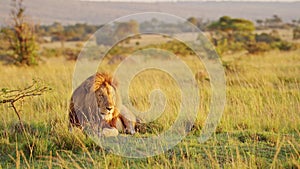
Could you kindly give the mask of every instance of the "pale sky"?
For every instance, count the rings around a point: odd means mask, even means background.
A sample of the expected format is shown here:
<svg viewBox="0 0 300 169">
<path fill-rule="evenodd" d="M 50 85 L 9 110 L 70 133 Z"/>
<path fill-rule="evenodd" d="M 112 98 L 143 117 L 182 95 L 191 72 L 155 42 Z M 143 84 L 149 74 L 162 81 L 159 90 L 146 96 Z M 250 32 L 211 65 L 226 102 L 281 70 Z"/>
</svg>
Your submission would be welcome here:
<svg viewBox="0 0 300 169">
<path fill-rule="evenodd" d="M 244 2 L 242 1 L 251 2 L 298 2 L 296 1 L 300 2 L 300 0 L 80 0 L 81 1 L 91 1 L 108 2 L 175 2 L 192 1 L 200 1 L 204 2 L 211 1 L 215 1 L 219 2 L 220 1 L 220 2 L 225 1 L 235 1 L 239 2 L 237 1 Z"/>
</svg>

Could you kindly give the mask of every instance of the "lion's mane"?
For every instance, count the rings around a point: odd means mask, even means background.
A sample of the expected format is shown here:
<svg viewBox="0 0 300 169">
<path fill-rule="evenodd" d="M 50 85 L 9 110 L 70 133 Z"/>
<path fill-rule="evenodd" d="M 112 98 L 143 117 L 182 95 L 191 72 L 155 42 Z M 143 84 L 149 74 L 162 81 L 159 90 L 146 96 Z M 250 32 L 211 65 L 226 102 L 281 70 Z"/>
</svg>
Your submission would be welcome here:
<svg viewBox="0 0 300 169">
<path fill-rule="evenodd" d="M 87 79 L 73 92 L 70 103 L 69 110 L 69 118 L 71 125 L 76 126 L 81 128 L 90 127 L 95 127 L 95 124 L 100 125 L 98 124 L 103 124 L 103 119 L 102 121 L 100 117 L 98 111 L 97 95 L 94 93 L 102 86 L 112 86 L 115 91 L 116 95 L 115 109 L 114 110 L 111 121 L 106 121 L 106 125 L 111 125 L 109 126 L 114 127 L 115 121 L 119 115 L 120 105 L 121 105 L 119 95 L 117 89 L 117 84 L 115 80 L 114 82 L 112 78 L 109 74 L 103 73 L 97 73 Z"/>
</svg>

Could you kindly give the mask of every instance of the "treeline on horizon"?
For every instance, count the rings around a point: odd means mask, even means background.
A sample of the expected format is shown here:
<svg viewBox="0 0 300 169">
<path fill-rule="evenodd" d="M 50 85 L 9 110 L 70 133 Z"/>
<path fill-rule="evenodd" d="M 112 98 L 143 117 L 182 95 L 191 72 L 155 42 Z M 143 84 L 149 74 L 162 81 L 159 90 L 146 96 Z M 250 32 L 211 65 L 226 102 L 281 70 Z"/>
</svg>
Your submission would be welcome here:
<svg viewBox="0 0 300 169">
<path fill-rule="evenodd" d="M 35 30 L 39 37 L 51 37 L 51 41 L 84 41 L 88 40 L 88 38 L 104 25 L 95 25 L 84 23 L 78 23 L 71 25 L 64 25 L 59 22 L 55 22 L 50 25 L 36 25 Z M 120 23 L 115 23 L 116 26 L 123 24 L 122 26 L 127 28 L 122 28 L 130 30 L 134 29 L 138 30 L 137 33 L 141 30 L 146 30 L 150 27 L 154 25 L 158 25 L 162 32 L 167 31 L 165 32 L 171 33 L 179 30 L 182 32 L 192 32 L 193 30 L 188 29 L 183 25 L 186 23 L 179 23 L 173 24 L 160 21 L 154 17 L 152 20 L 139 23 L 135 21 L 129 21 L 128 24 Z M 275 29 L 293 29 L 298 30 L 300 26 L 300 19 L 295 19 L 290 22 L 285 22 L 277 15 L 273 15 L 272 17 L 264 19 L 256 19 L 255 23 L 249 20 L 241 18 L 234 18 L 243 21 L 247 21 L 252 22 L 256 30 Z M 193 24 L 199 29 L 204 32 L 212 30 L 211 26 L 218 21 L 205 20 L 202 18 L 190 17 L 186 20 Z M 297 35 L 293 38 L 297 39 L 300 37 Z M 43 40 L 50 41 L 43 38 L 40 39 L 41 42 Z M 1 29 L 7 28 L 6 26 Z M 138 28 L 134 27 L 138 26 Z"/>
<path fill-rule="evenodd" d="M 284 22 L 278 15 L 273 15 L 272 17 L 264 19 L 258 19 L 255 23 L 249 20 L 241 18 L 233 18 L 228 16 L 224 16 L 215 21 L 210 21 L 194 17 L 189 17 L 185 22 L 179 23 L 170 23 L 162 21 L 156 18 L 139 23 L 135 20 L 131 20 L 126 22 L 116 22 L 109 26 L 110 31 L 96 34 L 95 40 L 98 45 L 113 45 L 113 39 L 118 39 L 124 35 L 128 35 L 128 33 L 135 34 L 155 29 L 162 33 L 170 34 L 180 32 L 184 33 L 195 32 L 195 28 L 186 26 L 187 23 L 190 23 L 205 33 L 214 46 L 216 50 L 220 55 L 240 51 L 246 51 L 251 54 L 256 54 L 276 49 L 282 51 L 288 51 L 300 48 L 299 40 L 300 38 L 300 20 L 292 20 L 292 22 Z M 51 25 L 33 25 L 35 37 L 32 41 L 32 44 L 27 44 L 24 40 L 24 44 L 29 45 L 27 49 L 31 49 L 35 41 L 39 44 L 44 43 L 61 42 L 61 48 L 44 48 L 39 51 L 39 55 L 48 57 L 55 56 L 64 56 L 69 60 L 75 60 L 80 52 L 81 42 L 86 41 L 98 30 L 104 25 L 92 25 L 84 23 L 77 23 L 73 25 L 64 25 L 58 22 L 56 22 Z M 174 40 L 163 44 L 157 44 L 154 47 L 171 51 L 182 56 L 187 56 L 194 53 L 185 45 Z M 13 49 L 19 46 L 7 43 L 10 41 L 5 40 L 5 36 L 13 33 L 17 33 L 14 27 L 2 27 L 0 33 L 0 51 L 8 51 L 10 49 L 19 52 Z M 123 55 L 133 50 L 132 47 L 117 46 L 109 53 L 112 55 Z M 285 40 L 280 33 L 281 30 L 287 30 L 292 31 L 292 40 Z M 80 44 L 76 48 L 64 47 L 64 42 L 68 41 L 77 42 Z M 136 40 L 135 45 L 136 49 L 146 48 L 148 46 L 140 46 L 140 42 Z M 140 37 L 136 36 L 124 40 L 120 43 L 125 44 L 129 44 L 131 39 Z M 33 53 L 37 56 L 36 48 Z M 6 56 L 8 52 L 4 52 Z"/>
</svg>

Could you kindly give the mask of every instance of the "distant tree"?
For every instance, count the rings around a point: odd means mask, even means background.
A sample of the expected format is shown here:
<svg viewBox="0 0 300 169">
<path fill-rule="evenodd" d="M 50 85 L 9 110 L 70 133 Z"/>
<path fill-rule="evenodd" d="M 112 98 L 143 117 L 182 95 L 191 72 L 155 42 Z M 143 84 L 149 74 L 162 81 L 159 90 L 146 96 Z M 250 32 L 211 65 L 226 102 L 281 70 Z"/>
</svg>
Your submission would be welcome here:
<svg viewBox="0 0 300 169">
<path fill-rule="evenodd" d="M 275 15 L 277 14 L 273 15 L 273 19 L 275 23 L 282 23 L 282 19 L 277 15 Z"/>
<path fill-rule="evenodd" d="M 274 43 L 275 42 L 279 42 L 281 39 L 275 36 L 274 36 L 270 33 L 271 34 L 266 33 L 262 33 L 260 34 L 256 34 L 255 37 L 255 41 L 258 42 L 264 42 L 268 44 Z"/>
<path fill-rule="evenodd" d="M 187 19 L 187 21 L 194 25 L 196 27 L 198 27 L 198 22 L 197 18 L 193 17 L 191 17 Z M 194 27 L 191 31 L 195 31 Z"/>
<path fill-rule="evenodd" d="M 245 19 L 236 18 L 232 18 L 228 16 L 222 16 L 217 22 L 213 22 L 209 27 L 209 30 L 214 30 L 228 32 L 238 31 L 251 32 L 255 30 L 255 28 L 253 22 L 250 21 Z"/>
<path fill-rule="evenodd" d="M 64 42 L 67 41 L 84 41 L 88 40 L 91 36 L 93 34 L 101 27 L 103 26 L 99 25 L 89 25 L 85 23 L 77 23 L 73 25 L 62 25 L 62 24 L 58 22 L 54 22 L 53 24 L 49 25 L 45 25 L 39 26 L 38 31 L 39 32 L 37 32 L 39 36 L 51 36 L 53 41 L 59 41 L 62 43 L 62 47 L 64 46 Z"/>
<path fill-rule="evenodd" d="M 193 17 L 191 17 L 186 20 L 196 26 L 198 26 L 198 22 L 197 18 Z"/>
<path fill-rule="evenodd" d="M 12 59 L 18 64 L 31 66 L 29 65 L 36 65 L 37 63 L 38 56 L 37 54 L 38 46 L 36 42 L 35 36 L 36 36 L 35 32 L 34 25 L 25 20 L 27 19 L 26 18 L 24 14 L 25 12 L 25 8 L 23 4 L 23 0 L 12 0 L 12 9 L 10 14 L 12 22 L 10 24 L 10 28 L 8 29 L 2 29 L 2 33 L 4 34 L 6 39 L 9 41 L 10 47 L 12 50 L 14 54 L 10 57 L 14 58 Z"/>
<path fill-rule="evenodd" d="M 199 18 L 191 17 L 186 20 L 191 23 L 197 27 L 199 29 L 204 31 L 205 29 L 206 31 L 207 26 L 210 24 L 209 21 L 205 21 L 201 18 Z"/>
<path fill-rule="evenodd" d="M 117 24 L 117 27 L 114 33 L 114 37 L 118 39 L 119 39 L 124 36 L 136 34 L 140 33 L 139 32 L 139 23 L 133 20 L 128 21 L 130 22 L 121 22 Z"/>
<path fill-rule="evenodd" d="M 65 36 L 64 31 L 64 27 L 61 23 L 57 22 L 54 22 L 49 29 L 49 32 L 51 32 L 51 35 L 55 38 L 53 39 L 61 42 L 61 47 L 63 50 L 64 46 Z"/>
<path fill-rule="evenodd" d="M 293 29 L 293 39 L 296 40 L 300 39 L 300 27 L 297 27 Z"/>
<path fill-rule="evenodd" d="M 218 49 L 221 53 L 226 51 L 229 50 L 241 50 L 245 44 L 251 42 L 254 40 L 254 36 L 253 32 L 255 29 L 254 23 L 250 21 L 245 19 L 236 18 L 232 18 L 228 16 L 223 16 L 217 21 L 212 23 L 208 26 L 208 30 L 211 31 L 212 36 L 212 40 L 215 46 L 216 46 L 223 49 Z"/>
<path fill-rule="evenodd" d="M 264 21 L 260 19 L 257 19 L 256 22 L 258 26 L 258 27 L 262 28 L 263 26 Z"/>
<path fill-rule="evenodd" d="M 64 34 L 67 41 L 84 41 L 88 40 L 88 38 L 98 30 L 101 26 L 90 25 L 83 23 L 78 23 L 74 25 L 70 25 L 64 26 Z"/>
<path fill-rule="evenodd" d="M 272 18 L 267 18 L 265 21 L 265 25 L 270 28 L 278 28 L 283 26 L 283 21 L 279 16 L 275 14 L 275 15 L 272 16 Z"/>
<path fill-rule="evenodd" d="M 114 34 L 113 29 L 111 25 L 106 25 L 101 28 L 101 31 L 96 32 L 95 37 L 96 37 L 96 41 L 97 45 L 113 45 L 115 43 L 113 38 Z"/>
<path fill-rule="evenodd" d="M 295 27 L 297 25 L 297 21 L 298 20 L 294 19 L 293 18 L 292 23 Z"/>
<path fill-rule="evenodd" d="M 77 39 L 78 35 L 78 34 L 74 28 L 70 26 L 66 26 L 65 28 L 64 26 L 64 32 L 66 40 L 73 41 Z"/>
</svg>

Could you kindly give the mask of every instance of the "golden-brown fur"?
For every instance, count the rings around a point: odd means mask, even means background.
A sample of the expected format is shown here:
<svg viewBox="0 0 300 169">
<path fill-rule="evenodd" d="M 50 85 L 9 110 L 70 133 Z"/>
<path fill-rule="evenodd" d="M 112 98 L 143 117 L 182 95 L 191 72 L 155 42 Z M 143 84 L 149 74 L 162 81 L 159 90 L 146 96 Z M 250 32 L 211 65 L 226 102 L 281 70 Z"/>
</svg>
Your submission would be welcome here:
<svg viewBox="0 0 300 169">
<path fill-rule="evenodd" d="M 112 78 L 109 74 L 101 73 L 97 73 L 90 77 L 81 84 L 73 93 L 70 104 L 69 111 L 69 117 L 71 125 L 90 129 L 95 130 L 114 127 L 120 130 L 120 126 L 123 126 L 121 130 L 124 130 L 129 133 L 133 134 L 134 132 L 135 118 L 132 118 L 132 115 L 126 107 L 121 105 L 120 99 L 117 90 L 117 84 Z M 128 120 L 129 115 L 132 120 Z M 120 115 L 120 110 L 122 111 Z"/>
</svg>

